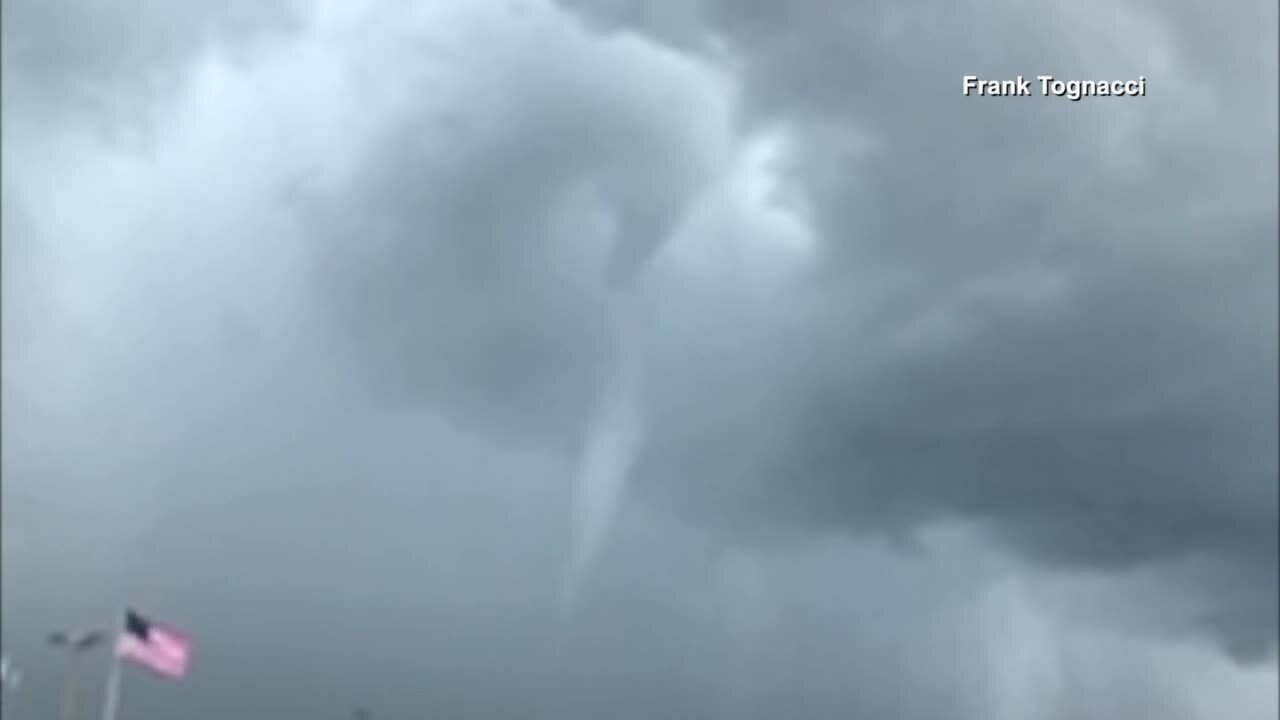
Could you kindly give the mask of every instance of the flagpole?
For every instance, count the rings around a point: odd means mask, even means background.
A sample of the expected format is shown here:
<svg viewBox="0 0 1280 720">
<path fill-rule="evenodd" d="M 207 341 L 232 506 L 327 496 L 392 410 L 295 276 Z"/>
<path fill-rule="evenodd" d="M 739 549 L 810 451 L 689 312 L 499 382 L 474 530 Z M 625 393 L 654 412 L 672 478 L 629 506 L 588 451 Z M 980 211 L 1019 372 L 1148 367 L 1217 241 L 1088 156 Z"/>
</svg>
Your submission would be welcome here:
<svg viewBox="0 0 1280 720">
<path fill-rule="evenodd" d="M 77 715 L 78 705 L 80 664 L 79 659 L 79 653 L 73 648 L 69 648 L 67 654 L 67 662 L 62 697 L 62 720 L 78 720 Z"/>
<path fill-rule="evenodd" d="M 119 658 L 113 653 L 105 699 L 104 704 L 102 720 L 116 720 L 121 682 L 121 664 Z"/>
<path fill-rule="evenodd" d="M 116 649 L 119 638 L 119 634 L 115 637 L 110 648 L 111 660 L 106 691 L 104 698 L 102 720 L 116 720 L 122 675 L 120 657 Z"/>
</svg>

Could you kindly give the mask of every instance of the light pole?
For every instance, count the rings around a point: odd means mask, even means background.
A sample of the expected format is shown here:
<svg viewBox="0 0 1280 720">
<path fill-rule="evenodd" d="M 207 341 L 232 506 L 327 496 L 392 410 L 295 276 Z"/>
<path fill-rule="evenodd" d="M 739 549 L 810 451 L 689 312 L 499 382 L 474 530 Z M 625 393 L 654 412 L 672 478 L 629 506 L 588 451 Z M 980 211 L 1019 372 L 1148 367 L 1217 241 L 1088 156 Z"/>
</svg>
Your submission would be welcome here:
<svg viewBox="0 0 1280 720">
<path fill-rule="evenodd" d="M 67 654 L 67 668 L 62 699 L 62 720 L 76 720 L 78 708 L 79 676 L 79 657 L 102 643 L 106 636 L 103 631 L 92 630 L 73 632 L 53 632 L 46 639 L 51 646 L 64 650 Z"/>
<path fill-rule="evenodd" d="M 19 685 L 20 679 L 20 673 L 12 663 L 7 655 L 0 655 L 0 708 L 7 704 L 7 699 L 8 695 L 16 691 Z"/>
</svg>

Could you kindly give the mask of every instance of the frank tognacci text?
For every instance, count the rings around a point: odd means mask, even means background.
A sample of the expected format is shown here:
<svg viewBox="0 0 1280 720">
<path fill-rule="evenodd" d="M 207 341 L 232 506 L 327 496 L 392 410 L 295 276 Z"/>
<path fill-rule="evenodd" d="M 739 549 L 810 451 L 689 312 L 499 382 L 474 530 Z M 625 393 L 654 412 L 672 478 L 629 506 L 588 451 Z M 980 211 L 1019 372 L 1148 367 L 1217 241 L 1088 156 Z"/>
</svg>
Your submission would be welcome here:
<svg viewBox="0 0 1280 720">
<path fill-rule="evenodd" d="M 1049 75 L 1039 75 L 1033 80 L 1020 75 L 1014 79 L 990 80 L 967 74 L 963 79 L 963 92 L 964 96 L 1003 97 L 1014 97 L 1033 96 L 1033 87 L 1038 87 L 1040 96 L 1063 97 L 1072 101 L 1078 101 L 1086 97 L 1141 97 L 1146 95 L 1146 84 L 1144 75 L 1132 80 L 1062 80 Z"/>
</svg>

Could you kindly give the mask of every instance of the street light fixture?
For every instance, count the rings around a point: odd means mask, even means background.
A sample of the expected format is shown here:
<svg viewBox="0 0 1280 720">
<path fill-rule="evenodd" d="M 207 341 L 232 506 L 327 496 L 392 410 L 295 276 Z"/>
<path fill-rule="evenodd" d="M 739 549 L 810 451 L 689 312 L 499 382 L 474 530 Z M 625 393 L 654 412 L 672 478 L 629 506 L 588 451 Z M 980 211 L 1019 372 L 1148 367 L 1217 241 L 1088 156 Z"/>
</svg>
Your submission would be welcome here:
<svg viewBox="0 0 1280 720">
<path fill-rule="evenodd" d="M 47 641 L 51 646 L 67 651 L 67 668 L 62 700 L 62 720 L 76 720 L 78 705 L 79 681 L 79 657 L 101 644 L 108 637 L 105 632 L 97 630 L 87 631 L 61 631 L 50 633 L 47 637 Z"/>
</svg>

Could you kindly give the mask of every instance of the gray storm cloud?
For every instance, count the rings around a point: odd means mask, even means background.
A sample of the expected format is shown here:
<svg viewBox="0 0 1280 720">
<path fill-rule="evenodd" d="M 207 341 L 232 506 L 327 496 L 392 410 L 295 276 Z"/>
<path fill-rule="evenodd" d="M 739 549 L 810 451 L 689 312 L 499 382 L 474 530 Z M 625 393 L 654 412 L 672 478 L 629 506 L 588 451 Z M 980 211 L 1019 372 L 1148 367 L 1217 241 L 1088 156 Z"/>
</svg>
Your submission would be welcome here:
<svg viewBox="0 0 1280 720">
<path fill-rule="evenodd" d="M 196 638 L 200 667 L 181 685 L 128 677 L 122 717 L 330 717 L 368 706 L 375 717 L 605 718 L 1199 719 L 1275 717 L 1276 491 L 1275 3 L 969 3 L 656 1 L 231 2 L 219 5 L 4 1 L 3 648 L 24 662 L 17 717 L 38 717 L 56 704 L 62 669 L 41 642 L 50 627 L 111 622 L 126 601 L 182 626 Z M 960 77 L 1042 73 L 1081 78 L 1147 76 L 1149 96 L 1133 102 L 973 102 L 960 94 Z M 150 132 L 145 148 L 113 143 L 99 129 L 142 118 Z"/>
</svg>

